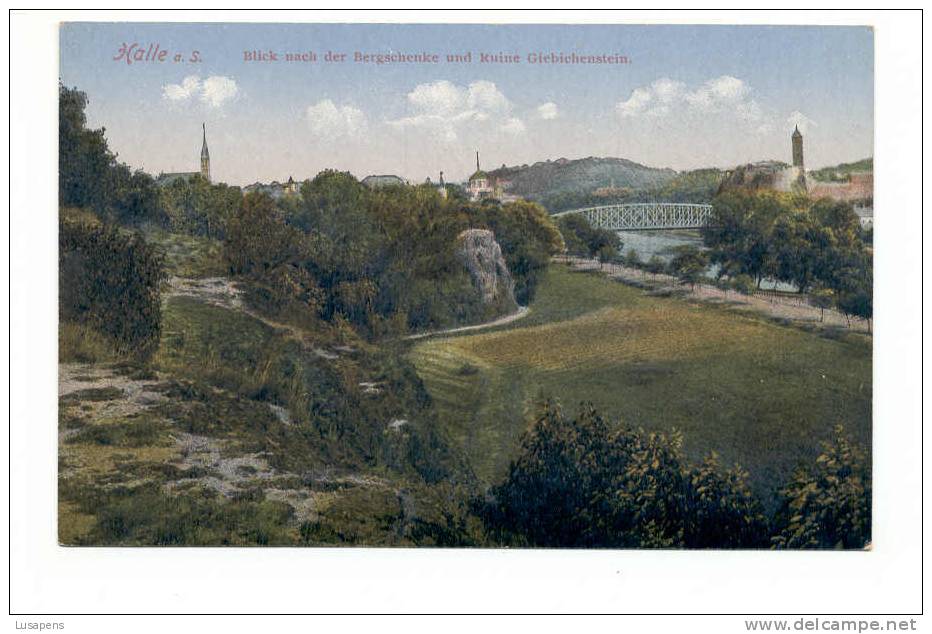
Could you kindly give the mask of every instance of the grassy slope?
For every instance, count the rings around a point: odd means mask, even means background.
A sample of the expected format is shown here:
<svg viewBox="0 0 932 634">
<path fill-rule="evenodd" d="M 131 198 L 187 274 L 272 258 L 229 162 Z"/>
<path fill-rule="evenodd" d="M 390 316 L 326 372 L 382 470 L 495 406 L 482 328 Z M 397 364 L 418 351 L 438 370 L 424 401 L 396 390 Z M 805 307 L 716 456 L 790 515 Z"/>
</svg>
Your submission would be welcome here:
<svg viewBox="0 0 932 634">
<path fill-rule="evenodd" d="M 59 540 L 64 544 L 270 544 L 358 543 L 378 546 L 432 542 L 432 534 L 413 534 L 443 501 L 406 467 L 412 455 L 404 443 L 433 424 L 418 398 L 414 373 L 408 377 L 392 356 L 322 327 L 297 337 L 297 329 L 273 327 L 248 314 L 187 297 L 164 297 L 163 328 L 160 350 L 147 368 L 137 368 L 103 353 L 88 333 L 65 327 L 66 362 L 91 362 L 81 370 L 91 386 L 95 375 L 140 375 L 151 381 L 147 389 L 164 397 L 136 412 L 110 406 L 104 416 L 99 408 L 129 399 L 123 388 L 72 393 L 60 399 L 60 485 Z M 198 480 L 215 472 L 186 466 L 184 451 L 174 440 L 188 433 L 206 437 L 220 446 L 225 459 L 259 453 L 279 474 L 274 480 L 246 479 L 235 486 L 242 489 L 228 501 Z M 165 249 L 168 274 L 186 277 L 221 275 L 216 242 L 153 231 L 148 237 Z M 306 523 L 285 504 L 268 495 L 270 487 L 313 499 L 312 519 Z M 355 423 L 348 432 L 318 433 L 306 418 Z M 416 457 L 438 464 L 449 458 L 424 439 Z M 382 430 L 389 420 L 409 420 L 399 431 Z M 287 411 L 291 422 L 285 424 L 274 415 L 270 404 Z M 364 393 L 364 380 L 382 386 L 379 394 Z M 328 359 L 306 351 L 317 346 L 330 351 Z M 334 346 L 349 343 L 353 349 L 335 350 Z"/>
<path fill-rule="evenodd" d="M 479 476 L 489 483 L 502 477 L 533 404 L 550 395 L 558 397 L 567 408 L 587 399 L 613 418 L 621 416 L 630 424 L 658 429 L 678 428 L 685 432 L 687 451 L 696 459 L 714 449 L 728 462 L 737 461 L 750 471 L 754 488 L 765 494 L 781 484 L 798 463 L 810 463 L 833 425 L 840 422 L 864 444 L 869 444 L 871 419 L 871 345 L 862 339 L 832 340 L 712 306 L 691 304 L 680 299 L 656 298 L 594 274 L 572 273 L 562 266 L 553 265 L 540 289 L 529 318 L 501 330 L 421 342 L 409 353 L 453 435 L 464 446 Z"/>
</svg>

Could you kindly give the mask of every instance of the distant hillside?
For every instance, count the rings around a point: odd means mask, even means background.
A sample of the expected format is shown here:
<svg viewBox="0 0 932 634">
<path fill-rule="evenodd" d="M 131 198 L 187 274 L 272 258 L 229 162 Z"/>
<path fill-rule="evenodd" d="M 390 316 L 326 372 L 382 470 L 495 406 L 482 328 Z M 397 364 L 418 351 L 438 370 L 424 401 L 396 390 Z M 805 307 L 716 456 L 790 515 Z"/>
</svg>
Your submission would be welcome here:
<svg viewBox="0 0 932 634">
<path fill-rule="evenodd" d="M 844 163 L 834 166 L 827 167 L 808 172 L 808 176 L 818 181 L 839 182 L 847 182 L 850 178 L 850 173 L 863 172 L 873 172 L 873 158 L 866 158 L 861 160 L 850 163 Z"/>
<path fill-rule="evenodd" d="M 639 190 L 658 187 L 674 178 L 677 174 L 674 170 L 648 167 L 626 159 L 589 157 L 584 159 L 570 160 L 564 158 L 527 165 L 508 167 L 504 166 L 489 173 L 491 177 L 501 184 L 506 192 L 536 200 L 540 200 L 564 193 L 588 193 L 602 188 Z"/>
<path fill-rule="evenodd" d="M 612 204 L 652 202 L 709 203 L 716 193 L 722 181 L 724 174 L 721 170 L 713 168 L 706 168 L 679 173 L 659 185 L 639 189 L 614 187 L 602 188 L 585 192 L 568 191 L 542 197 L 538 200 L 552 213 L 573 209 Z"/>
</svg>

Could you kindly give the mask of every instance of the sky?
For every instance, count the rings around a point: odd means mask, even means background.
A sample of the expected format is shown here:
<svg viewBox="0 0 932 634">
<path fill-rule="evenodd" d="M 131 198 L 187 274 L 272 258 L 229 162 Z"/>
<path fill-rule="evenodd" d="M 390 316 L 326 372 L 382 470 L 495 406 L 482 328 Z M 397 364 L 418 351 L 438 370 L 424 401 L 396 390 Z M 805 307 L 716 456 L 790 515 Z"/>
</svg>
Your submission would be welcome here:
<svg viewBox="0 0 932 634">
<path fill-rule="evenodd" d="M 60 31 L 61 81 L 88 93 L 88 126 L 105 128 L 111 149 L 128 165 L 152 173 L 199 170 L 202 123 L 206 123 L 213 180 L 237 185 L 310 178 L 326 168 L 346 170 L 361 178 L 369 174 L 396 174 L 417 183 L 444 171 L 447 181 L 463 181 L 475 168 L 475 153 L 479 150 L 483 169 L 555 159 L 613 155 L 651 166 L 681 170 L 709 167 L 729 168 L 747 162 L 775 159 L 790 162 L 790 135 L 797 124 L 804 135 L 806 167 L 812 169 L 873 156 L 873 34 L 870 27 L 591 25 L 506 25 L 65 23 Z M 538 63 L 533 56 L 555 54 L 611 58 L 615 63 Z M 354 61 L 356 55 L 392 54 L 437 56 L 434 61 Z M 140 60 L 152 46 L 166 54 Z M 509 61 L 481 61 L 480 54 L 497 55 Z M 263 52 L 264 61 L 247 60 L 251 51 Z M 468 54 L 470 61 L 450 61 L 447 56 Z M 327 52 L 346 55 L 344 60 L 328 58 Z"/>
</svg>

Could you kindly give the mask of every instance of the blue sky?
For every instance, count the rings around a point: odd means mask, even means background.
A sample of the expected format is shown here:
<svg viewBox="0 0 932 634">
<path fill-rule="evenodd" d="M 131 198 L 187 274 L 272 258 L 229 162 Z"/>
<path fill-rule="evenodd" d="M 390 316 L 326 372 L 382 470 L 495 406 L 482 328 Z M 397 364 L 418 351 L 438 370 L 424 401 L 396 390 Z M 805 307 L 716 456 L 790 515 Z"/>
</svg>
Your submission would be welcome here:
<svg viewBox="0 0 932 634">
<path fill-rule="evenodd" d="M 152 172 L 197 170 L 201 121 L 207 122 L 213 178 L 235 184 L 309 177 L 328 167 L 348 170 L 361 177 L 371 173 L 394 173 L 418 182 L 443 170 L 449 180 L 463 180 L 474 167 L 476 149 L 482 152 L 483 167 L 520 164 L 561 157 L 618 156 L 653 166 L 686 169 L 708 166 L 727 167 L 754 160 L 790 158 L 789 134 L 797 123 L 806 136 L 806 166 L 814 168 L 873 155 L 873 35 L 868 27 L 812 27 L 471 25 L 208 24 L 70 23 L 61 28 L 61 80 L 89 93 L 88 123 L 106 127 L 111 146 L 127 164 Z M 323 58 L 326 51 L 346 53 L 436 53 L 442 57 L 439 64 L 397 64 L 327 63 Z M 527 53 L 625 54 L 631 63 L 596 65 L 527 64 Z M 170 54 L 164 63 L 114 61 L 123 43 L 158 44 Z M 244 62 L 244 51 L 316 52 L 317 62 Z M 476 61 L 480 52 L 522 55 L 519 64 L 483 64 Z M 446 63 L 444 55 L 469 52 L 474 56 L 471 64 Z M 173 54 L 199 51 L 201 63 L 173 62 Z"/>
</svg>

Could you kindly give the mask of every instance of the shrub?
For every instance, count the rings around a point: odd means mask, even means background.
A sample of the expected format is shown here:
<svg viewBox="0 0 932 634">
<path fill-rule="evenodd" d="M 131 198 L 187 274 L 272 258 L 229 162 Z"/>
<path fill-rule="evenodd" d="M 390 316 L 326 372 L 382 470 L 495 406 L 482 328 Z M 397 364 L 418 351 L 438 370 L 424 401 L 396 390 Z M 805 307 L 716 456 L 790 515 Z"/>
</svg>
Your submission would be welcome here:
<svg viewBox="0 0 932 634">
<path fill-rule="evenodd" d="M 734 277 L 732 281 L 732 287 L 738 292 L 745 295 L 750 295 L 755 291 L 757 287 L 755 282 L 751 276 L 745 274 L 741 274 Z"/>
<path fill-rule="evenodd" d="M 738 467 L 724 472 L 714 454 L 697 467 L 685 461 L 680 434 L 648 433 L 623 427 L 611 433 L 608 423 L 590 406 L 584 406 L 575 420 L 565 417 L 555 402 L 548 403 L 530 431 L 523 437 L 520 456 L 511 464 L 507 480 L 491 490 L 491 499 L 479 507 L 491 535 L 503 542 L 541 546 L 610 547 L 676 547 L 699 548 L 722 547 L 754 547 L 766 544 L 766 524 L 759 505 L 746 484 L 747 474 Z"/>
<path fill-rule="evenodd" d="M 164 276 L 161 257 L 137 234 L 126 233 L 112 226 L 73 221 L 61 218 L 59 234 L 59 307 L 61 321 L 83 325 L 108 336 L 121 353 L 147 358 L 158 346 L 161 329 L 160 294 L 159 285 Z"/>
<path fill-rule="evenodd" d="M 775 548 L 851 549 L 864 547 L 871 540 L 871 517 L 872 495 L 870 466 L 864 452 L 857 448 L 844 433 L 843 426 L 837 425 L 832 439 L 823 443 L 823 452 L 818 456 L 814 469 L 801 469 L 796 472 L 791 481 L 782 491 L 782 505 L 777 517 L 777 530 L 772 540 Z"/>
</svg>

